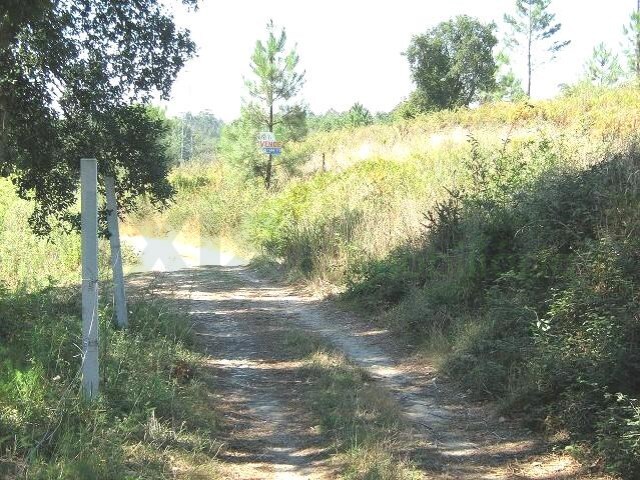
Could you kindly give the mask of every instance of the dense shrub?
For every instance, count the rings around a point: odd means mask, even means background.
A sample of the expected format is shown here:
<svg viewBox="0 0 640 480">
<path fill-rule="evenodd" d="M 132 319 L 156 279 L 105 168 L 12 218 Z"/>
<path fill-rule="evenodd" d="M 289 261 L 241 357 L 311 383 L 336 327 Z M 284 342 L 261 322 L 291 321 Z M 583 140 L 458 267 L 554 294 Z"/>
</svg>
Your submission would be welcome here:
<svg viewBox="0 0 640 480">
<path fill-rule="evenodd" d="M 421 240 L 398 249 L 384 259 L 373 261 L 353 273 L 347 296 L 369 306 L 374 298 L 388 305 L 400 302 L 386 315 L 396 326 L 419 335 L 434 335 L 434 330 L 449 338 L 451 349 L 442 368 L 480 396 L 499 398 L 507 410 L 523 413 L 532 425 L 568 428 L 575 441 L 590 441 L 595 452 L 605 456 L 610 467 L 632 476 L 640 474 L 638 406 L 636 399 L 640 394 L 640 295 L 640 244 L 635 233 L 640 223 L 640 153 L 635 143 L 586 169 L 568 168 L 545 138 L 519 145 L 516 150 L 483 151 L 474 143 L 467 171 L 471 178 L 465 191 L 436 206 Z"/>
</svg>

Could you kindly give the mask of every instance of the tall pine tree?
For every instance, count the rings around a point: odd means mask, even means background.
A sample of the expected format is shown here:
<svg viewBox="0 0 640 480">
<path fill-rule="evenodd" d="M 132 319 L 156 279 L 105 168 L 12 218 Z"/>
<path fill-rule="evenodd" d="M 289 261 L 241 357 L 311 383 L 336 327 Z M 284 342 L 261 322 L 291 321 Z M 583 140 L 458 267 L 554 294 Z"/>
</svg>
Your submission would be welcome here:
<svg viewBox="0 0 640 480">
<path fill-rule="evenodd" d="M 531 96 L 532 76 L 536 67 L 545 60 L 539 58 L 540 53 L 546 54 L 546 60 L 553 60 L 558 52 L 569 44 L 571 40 L 561 41 L 553 39 L 561 28 L 563 24 L 555 22 L 555 14 L 549 12 L 550 0 L 516 0 L 516 10 L 515 15 L 506 14 L 503 19 L 512 29 L 508 42 L 511 47 L 520 49 L 526 55 L 527 73 L 527 95 Z"/>
<path fill-rule="evenodd" d="M 253 125 L 258 128 L 266 128 L 270 133 L 278 130 L 284 135 L 304 129 L 306 110 L 299 104 L 290 102 L 298 94 L 304 83 L 305 72 L 298 72 L 299 57 L 295 49 L 287 51 L 286 47 L 287 37 L 284 27 L 278 33 L 272 19 L 267 26 L 267 38 L 266 42 L 258 40 L 251 59 L 252 78 L 246 80 L 245 83 L 252 100 L 245 105 L 244 111 Z M 258 162 L 254 165 L 254 171 L 263 177 L 266 188 L 270 188 L 272 183 L 274 166 L 273 155 L 269 155 L 266 163 Z"/>
</svg>

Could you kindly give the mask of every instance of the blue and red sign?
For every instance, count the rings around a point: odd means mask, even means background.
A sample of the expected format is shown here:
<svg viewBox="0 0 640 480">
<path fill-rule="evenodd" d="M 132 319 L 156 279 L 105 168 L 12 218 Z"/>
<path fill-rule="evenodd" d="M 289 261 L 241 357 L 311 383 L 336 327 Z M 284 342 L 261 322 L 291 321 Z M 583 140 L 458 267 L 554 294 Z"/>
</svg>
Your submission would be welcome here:
<svg viewBox="0 0 640 480">
<path fill-rule="evenodd" d="M 258 140 L 259 146 L 265 154 L 274 155 L 281 155 L 282 148 L 282 144 L 276 141 L 275 136 L 272 132 L 261 132 L 258 136 Z"/>
</svg>

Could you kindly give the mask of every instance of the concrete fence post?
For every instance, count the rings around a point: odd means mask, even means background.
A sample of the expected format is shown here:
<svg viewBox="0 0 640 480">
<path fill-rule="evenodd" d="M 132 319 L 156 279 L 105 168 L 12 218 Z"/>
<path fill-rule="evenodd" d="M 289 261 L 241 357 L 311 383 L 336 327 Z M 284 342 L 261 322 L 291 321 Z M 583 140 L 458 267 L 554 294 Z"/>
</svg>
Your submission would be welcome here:
<svg viewBox="0 0 640 480">
<path fill-rule="evenodd" d="M 108 215 L 108 225 L 111 255 L 111 262 L 113 277 L 114 299 L 115 307 L 116 325 L 120 328 L 126 328 L 128 324 L 128 317 L 125 288 L 123 273 L 123 264 L 122 260 L 117 203 L 115 189 L 115 182 L 113 177 L 108 176 L 104 178 Z"/>
<path fill-rule="evenodd" d="M 81 161 L 81 230 L 82 270 L 82 362 L 81 368 L 83 393 L 88 400 L 94 400 L 99 392 L 99 329 L 98 306 L 98 247 L 97 194 L 97 160 L 84 158 Z"/>
</svg>

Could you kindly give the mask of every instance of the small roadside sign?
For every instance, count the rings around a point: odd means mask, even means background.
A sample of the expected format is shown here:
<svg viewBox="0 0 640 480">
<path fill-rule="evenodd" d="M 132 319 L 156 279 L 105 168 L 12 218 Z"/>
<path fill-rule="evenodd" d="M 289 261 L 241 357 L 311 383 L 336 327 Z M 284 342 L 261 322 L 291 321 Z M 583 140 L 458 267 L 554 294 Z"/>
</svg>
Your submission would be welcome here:
<svg viewBox="0 0 640 480">
<path fill-rule="evenodd" d="M 275 136 L 272 132 L 260 132 L 258 135 L 258 146 L 262 149 L 263 153 L 270 155 L 281 155 L 282 148 L 282 144 L 276 141 Z"/>
</svg>

